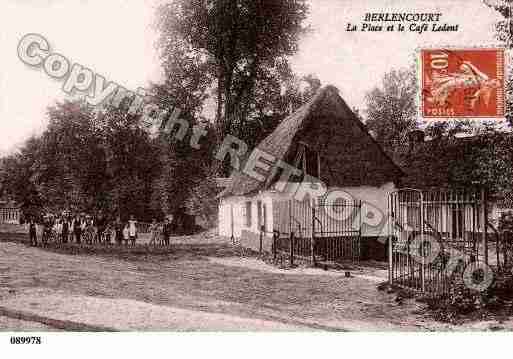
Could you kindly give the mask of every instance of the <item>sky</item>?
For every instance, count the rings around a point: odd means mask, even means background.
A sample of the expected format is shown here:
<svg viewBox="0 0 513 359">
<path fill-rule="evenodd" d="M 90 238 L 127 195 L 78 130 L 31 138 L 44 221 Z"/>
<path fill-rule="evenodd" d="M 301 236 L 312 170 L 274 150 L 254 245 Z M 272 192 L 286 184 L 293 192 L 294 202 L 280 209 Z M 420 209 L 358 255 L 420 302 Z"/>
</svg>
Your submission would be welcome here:
<svg viewBox="0 0 513 359">
<path fill-rule="evenodd" d="M 30 68 L 17 57 L 17 44 L 26 33 L 39 33 L 49 41 L 51 50 L 85 66 L 108 79 L 133 90 L 161 80 L 161 71 L 154 44 L 157 35 L 153 27 L 155 8 L 158 0 L 0 0 L 0 127 L 0 155 L 14 150 L 30 136 L 41 132 L 47 124 L 46 107 L 66 97 L 62 90 L 62 81 L 51 79 L 41 68 Z M 495 44 L 493 26 L 500 18 L 499 14 L 483 4 L 481 0 L 369 0 L 365 1 L 337 0 L 311 0 L 308 22 L 313 30 L 301 40 L 298 53 L 291 59 L 293 68 L 298 75 L 315 74 L 325 84 L 335 85 L 349 106 L 365 109 L 365 93 L 380 85 L 384 74 L 392 68 L 408 67 L 415 63 L 416 50 L 422 47 L 445 46 L 467 47 L 472 46 L 489 46 Z M 441 22 L 460 26 L 458 32 L 435 33 L 393 32 L 347 32 L 347 23 L 360 24 L 366 12 L 425 12 L 442 13 Z"/>
</svg>

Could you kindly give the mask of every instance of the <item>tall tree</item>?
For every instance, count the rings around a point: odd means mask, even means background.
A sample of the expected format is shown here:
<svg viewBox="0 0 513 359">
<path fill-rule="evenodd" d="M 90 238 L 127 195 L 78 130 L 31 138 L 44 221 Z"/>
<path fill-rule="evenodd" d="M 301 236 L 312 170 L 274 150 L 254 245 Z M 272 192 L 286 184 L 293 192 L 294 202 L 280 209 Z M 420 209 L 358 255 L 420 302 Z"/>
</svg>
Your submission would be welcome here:
<svg viewBox="0 0 513 359">
<path fill-rule="evenodd" d="M 37 186 L 37 165 L 41 140 L 37 137 L 30 137 L 19 151 L 4 158 L 3 157 L 0 175 L 1 190 L 1 195 L 13 199 L 23 205 L 23 210 L 26 215 L 36 215 L 42 207 L 44 203 Z"/>
<path fill-rule="evenodd" d="M 407 141 L 407 136 L 408 132 L 416 128 L 416 108 L 415 104 L 416 88 L 416 79 L 414 69 L 401 69 L 399 70 L 392 70 L 384 75 L 381 87 L 376 87 L 365 95 L 367 120 L 366 124 L 368 128 L 373 134 L 378 142 L 383 146 L 388 153 L 393 154 Z"/>
<path fill-rule="evenodd" d="M 473 171 L 477 179 L 489 189 L 490 192 L 500 198 L 507 193 L 513 193 L 513 137 L 509 133 L 499 132 L 492 128 L 490 129 L 485 127 L 481 130 L 479 135 L 483 138 L 484 146 L 476 151 L 476 165 Z"/>
<path fill-rule="evenodd" d="M 207 80 L 211 81 L 210 85 L 216 92 L 216 126 L 219 139 L 225 134 L 233 130 L 235 124 L 240 130 L 258 108 L 255 94 L 257 89 L 270 88 L 279 93 L 280 84 L 275 82 L 276 77 L 288 67 L 287 58 L 297 52 L 299 36 L 306 30 L 302 23 L 306 19 L 308 7 L 305 0 L 278 0 L 274 1 L 254 0 L 177 0 L 160 6 L 157 13 L 158 17 L 157 26 L 160 31 L 159 47 L 165 63 L 173 63 L 177 47 L 182 56 L 189 58 L 196 68 L 202 68 L 201 81 Z"/>
<path fill-rule="evenodd" d="M 152 182 L 160 168 L 158 159 L 155 155 L 156 149 L 138 117 L 128 113 L 126 106 L 120 109 L 108 108 L 99 111 L 93 109 L 81 101 L 66 101 L 49 107 L 48 112 L 49 123 L 47 128 L 41 135 L 26 142 L 19 152 L 4 159 L 1 174 L 2 190 L 23 204 L 25 209 L 44 210 L 55 212 L 68 209 L 93 213 L 99 210 L 106 210 L 113 214 L 122 213 L 125 217 L 132 213 L 141 219 L 149 220 L 153 214 L 149 205 L 152 191 Z"/>
<path fill-rule="evenodd" d="M 39 190 L 45 201 L 50 206 L 52 210 L 63 209 L 69 206 L 76 208 L 91 209 L 97 201 L 105 195 L 105 185 L 106 181 L 105 170 L 106 163 L 104 153 L 101 146 L 101 140 L 94 122 L 95 114 L 90 106 L 81 101 L 67 101 L 48 107 L 47 113 L 49 121 L 48 127 L 41 136 L 41 144 L 39 156 L 39 175 L 38 182 Z"/>
<path fill-rule="evenodd" d="M 116 213 L 127 216 L 131 213 L 147 220 L 153 215 L 160 215 L 160 211 L 153 211 L 150 204 L 153 188 L 153 180 L 157 177 L 161 167 L 160 158 L 154 154 L 158 152 L 158 148 L 151 139 L 149 134 L 137 115 L 131 115 L 126 105 L 119 108 L 108 107 L 96 115 L 95 121 L 105 161 L 105 173 L 103 173 L 103 185 L 105 189 L 103 197 L 97 199 L 98 205 L 105 203 L 104 207 L 108 208 Z"/>
</svg>

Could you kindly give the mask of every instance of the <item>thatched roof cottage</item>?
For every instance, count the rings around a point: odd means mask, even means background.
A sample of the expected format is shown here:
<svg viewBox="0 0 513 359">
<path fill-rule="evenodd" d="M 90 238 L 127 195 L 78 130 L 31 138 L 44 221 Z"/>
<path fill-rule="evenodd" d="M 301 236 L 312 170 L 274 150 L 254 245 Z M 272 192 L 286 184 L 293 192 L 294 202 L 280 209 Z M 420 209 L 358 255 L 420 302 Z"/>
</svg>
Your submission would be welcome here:
<svg viewBox="0 0 513 359">
<path fill-rule="evenodd" d="M 366 217 L 380 219 L 387 211 L 388 194 L 394 190 L 403 172 L 370 135 L 363 124 L 340 96 L 337 89 L 331 85 L 321 89 L 311 100 L 281 122 L 275 130 L 256 147 L 255 151 L 267 154 L 261 162 L 266 164 L 256 171 L 263 178 L 256 178 L 241 170 L 232 172 L 228 186 L 221 194 L 219 217 L 219 229 L 220 235 L 239 239 L 244 232 L 260 233 L 263 228 L 266 233 L 271 233 L 276 227 L 278 203 L 294 197 L 300 183 L 311 182 L 312 178 L 321 180 L 328 189 L 340 188 L 362 202 L 362 213 L 374 213 Z M 286 184 L 281 182 L 285 171 L 283 162 L 299 170 L 287 178 Z M 380 234 L 369 225 L 360 235 L 365 236 L 376 236 Z M 263 171 L 262 167 L 267 167 L 268 171 Z"/>
</svg>

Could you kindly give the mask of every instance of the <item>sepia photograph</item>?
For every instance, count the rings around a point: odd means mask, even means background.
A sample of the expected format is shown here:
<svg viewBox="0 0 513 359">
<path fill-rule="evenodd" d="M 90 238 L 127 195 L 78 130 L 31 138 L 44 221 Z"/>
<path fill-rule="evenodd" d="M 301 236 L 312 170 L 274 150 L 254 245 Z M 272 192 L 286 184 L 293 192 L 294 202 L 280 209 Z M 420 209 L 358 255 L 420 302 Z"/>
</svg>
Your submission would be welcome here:
<svg viewBox="0 0 513 359">
<path fill-rule="evenodd" d="M 489 335 L 509 335 L 513 329 L 513 0 L 0 0 L 0 90 L 0 348 L 41 347 L 55 341 L 99 346 L 102 340 L 142 343 L 147 339 L 202 348 L 188 335 L 208 333 L 201 356 L 212 355 L 209 343 L 242 332 L 237 358 L 274 337 L 281 356 L 301 356 L 303 342 L 311 356 L 337 355 L 353 333 L 360 333 L 359 346 L 364 348 L 375 334 L 435 333 L 441 336 L 467 334 L 466 342 Z M 395 348 L 382 336 L 375 349 Z M 251 344 L 242 344 L 258 333 L 268 333 Z M 314 343 L 329 335 L 334 346 Z"/>
</svg>

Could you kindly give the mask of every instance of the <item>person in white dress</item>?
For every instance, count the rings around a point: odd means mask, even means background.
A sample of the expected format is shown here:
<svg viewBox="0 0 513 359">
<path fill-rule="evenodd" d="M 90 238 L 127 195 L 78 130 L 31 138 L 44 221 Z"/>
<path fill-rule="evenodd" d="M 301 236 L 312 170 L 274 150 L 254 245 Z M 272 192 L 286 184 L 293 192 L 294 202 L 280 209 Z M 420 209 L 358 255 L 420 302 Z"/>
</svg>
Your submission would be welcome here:
<svg viewBox="0 0 513 359">
<path fill-rule="evenodd" d="M 129 229 L 130 242 L 132 246 L 134 246 L 136 242 L 137 236 L 137 222 L 132 214 L 130 217 L 130 220 L 128 221 Z"/>
</svg>

